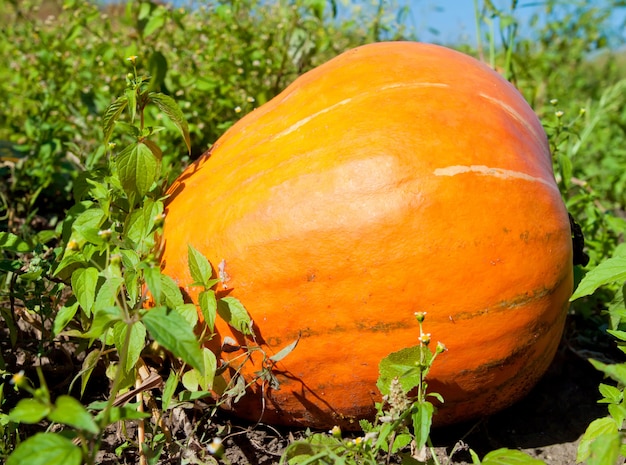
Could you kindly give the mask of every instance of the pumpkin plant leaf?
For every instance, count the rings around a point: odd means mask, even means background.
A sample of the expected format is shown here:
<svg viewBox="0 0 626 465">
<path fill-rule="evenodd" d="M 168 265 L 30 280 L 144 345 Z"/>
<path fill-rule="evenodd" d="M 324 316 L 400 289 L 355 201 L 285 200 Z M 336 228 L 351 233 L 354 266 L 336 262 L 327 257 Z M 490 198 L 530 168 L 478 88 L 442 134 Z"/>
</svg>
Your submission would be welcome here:
<svg viewBox="0 0 626 465">
<path fill-rule="evenodd" d="M 104 135 L 104 144 L 106 145 L 108 142 L 115 126 L 115 123 L 119 116 L 124 110 L 128 104 L 128 99 L 125 95 L 117 99 L 109 105 L 105 111 L 102 119 L 102 123 Z"/>
<path fill-rule="evenodd" d="M 613 282 L 626 281 L 626 257 L 620 256 L 616 256 L 606 260 L 590 271 L 586 274 L 579 284 L 576 290 L 569 300 L 572 301 L 584 296 L 592 294 L 598 288 L 602 286 Z"/>
<path fill-rule="evenodd" d="M 159 306 L 145 312 L 141 320 L 147 328 L 151 336 L 160 344 L 175 355 L 197 370 L 204 376 L 204 357 L 203 352 L 193 330 L 193 326 L 189 324 L 181 314 L 174 311 L 169 311 L 165 306 Z"/>
<path fill-rule="evenodd" d="M 7 459 L 6 465 L 20 465 L 24 464 L 33 465 L 80 465 L 82 462 L 82 454 L 80 448 L 69 439 L 58 434 L 50 433 L 38 433 L 19 444 L 11 455 Z"/>
</svg>

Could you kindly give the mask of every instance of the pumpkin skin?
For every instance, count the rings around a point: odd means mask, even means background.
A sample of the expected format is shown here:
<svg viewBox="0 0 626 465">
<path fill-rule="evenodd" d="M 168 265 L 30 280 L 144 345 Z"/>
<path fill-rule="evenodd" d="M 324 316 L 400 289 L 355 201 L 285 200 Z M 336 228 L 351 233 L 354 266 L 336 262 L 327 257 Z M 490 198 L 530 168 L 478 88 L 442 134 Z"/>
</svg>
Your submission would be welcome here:
<svg viewBox="0 0 626 465">
<path fill-rule="evenodd" d="M 162 268 L 196 301 L 197 291 L 187 268 L 188 243 L 207 256 L 215 268 L 223 261 L 227 277 L 222 291 L 240 299 L 252 317 L 259 346 L 270 356 L 300 337 L 298 347 L 274 367 L 281 389 L 271 389 L 257 381 L 233 408 L 240 417 L 283 425 L 356 428 L 358 419 L 371 417 L 380 398 L 376 386 L 379 361 L 392 352 L 418 344 L 419 329 L 414 312 L 426 312 L 425 331 L 449 349 L 438 357 L 428 376 L 429 389 L 442 395 L 445 401 L 433 421 L 439 426 L 493 413 L 515 402 L 528 392 L 549 366 L 559 343 L 573 285 L 571 236 L 568 216 L 555 182 L 546 136 L 536 115 L 513 86 L 484 64 L 468 56 L 439 46 L 409 42 L 387 42 L 358 47 L 301 76 L 278 96 L 242 119 L 224 134 L 208 152 L 182 174 L 170 188 L 162 241 Z M 254 344 L 219 320 L 215 327 L 220 338 L 231 336 L 243 344 Z M 249 381 L 262 366 L 259 353 L 241 368 Z M 230 360 L 241 353 L 219 355 Z"/>
</svg>

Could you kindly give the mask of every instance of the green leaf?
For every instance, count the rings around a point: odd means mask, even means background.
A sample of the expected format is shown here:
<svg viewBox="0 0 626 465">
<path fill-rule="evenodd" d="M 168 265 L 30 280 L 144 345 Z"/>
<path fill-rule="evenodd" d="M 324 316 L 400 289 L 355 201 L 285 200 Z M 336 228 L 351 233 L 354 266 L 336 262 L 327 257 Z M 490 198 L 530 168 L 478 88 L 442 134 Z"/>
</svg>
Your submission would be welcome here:
<svg viewBox="0 0 626 465">
<path fill-rule="evenodd" d="M 72 274 L 71 280 L 72 290 L 79 304 L 87 316 L 91 315 L 93 306 L 95 301 L 96 289 L 98 281 L 99 273 L 97 269 L 93 267 L 87 268 L 80 268 L 74 271 Z"/>
<path fill-rule="evenodd" d="M 416 444 L 416 448 L 419 450 L 424 447 L 428 439 L 430 432 L 434 410 L 434 406 L 430 402 L 424 401 L 423 402 L 419 402 L 412 407 L 415 409 L 412 415 L 413 427 Z"/>
<path fill-rule="evenodd" d="M 206 283 L 211 280 L 212 274 L 213 273 L 212 268 L 207 258 L 191 245 L 189 243 L 188 248 L 188 265 L 193 281 L 206 287 Z"/>
<path fill-rule="evenodd" d="M 482 460 L 482 465 L 546 465 L 544 461 L 532 457 L 521 451 L 502 448 L 488 453 Z"/>
<path fill-rule="evenodd" d="M 598 370 L 604 372 L 608 376 L 614 380 L 622 384 L 622 385 L 626 385 L 626 363 L 614 364 L 605 364 L 596 360 L 590 359 L 590 363 Z"/>
<path fill-rule="evenodd" d="M 209 391 L 213 388 L 213 383 L 217 366 L 217 361 L 214 353 L 207 348 L 203 348 L 204 374 L 194 369 L 185 372 L 182 378 L 182 382 L 185 388 L 190 391 L 197 391 L 199 386 L 204 391 Z"/>
<path fill-rule="evenodd" d="M 92 417 L 78 400 L 68 395 L 60 395 L 55 402 L 55 408 L 49 413 L 48 418 L 54 422 L 71 426 L 78 429 L 84 430 L 94 435 L 99 433 L 99 429 Z"/>
<path fill-rule="evenodd" d="M 165 17 L 162 13 L 158 13 L 162 10 L 156 10 L 154 14 L 152 14 L 146 24 L 144 30 L 143 28 L 143 33 L 144 37 L 148 37 L 158 30 L 159 30 L 164 26 L 165 22 Z"/>
<path fill-rule="evenodd" d="M 599 386 L 599 390 L 604 399 L 606 399 L 605 402 L 617 403 L 621 402 L 622 398 L 623 398 L 623 394 L 622 390 L 618 389 L 617 387 L 601 383 Z"/>
<path fill-rule="evenodd" d="M 149 63 L 148 64 L 150 76 L 149 89 L 151 91 L 157 91 L 163 86 L 166 74 L 168 69 L 168 65 L 166 57 L 159 51 L 153 51 L 149 59 Z"/>
<path fill-rule="evenodd" d="M 9 419 L 14 422 L 21 423 L 34 424 L 39 422 L 47 416 L 50 411 L 50 406 L 32 398 L 20 400 L 14 408 L 9 412 Z"/>
<path fill-rule="evenodd" d="M 72 441 L 60 435 L 52 433 L 38 433 L 33 436 L 20 443 L 8 459 L 5 465 L 80 465 L 82 461 L 82 453 L 78 446 L 74 445 Z"/>
<path fill-rule="evenodd" d="M 129 325 L 121 320 L 114 325 L 113 332 L 115 343 L 120 359 L 124 358 L 124 364 L 125 374 L 131 371 L 135 366 L 145 345 L 146 333 L 146 327 L 140 322 L 135 322 L 129 326 Z M 130 327 L 129 345 L 126 354 L 122 353 L 125 341 Z"/>
<path fill-rule="evenodd" d="M 92 373 L 96 366 L 101 354 L 101 350 L 93 350 L 88 353 L 82 363 L 80 377 L 81 375 L 81 397 L 84 393 L 88 382 Z"/>
<path fill-rule="evenodd" d="M 214 291 L 209 289 L 205 291 L 200 292 L 198 299 L 201 312 L 205 322 L 212 333 L 214 331 L 215 321 L 217 314 L 217 301 L 216 296 Z"/>
<path fill-rule="evenodd" d="M 174 99 L 162 93 L 153 92 L 149 92 L 150 99 L 156 104 L 158 108 L 166 114 L 177 127 L 181 133 L 188 149 L 188 152 L 191 153 L 191 143 L 189 131 L 187 123 L 182 112 Z"/>
<path fill-rule="evenodd" d="M 621 436 L 619 432 L 615 431 L 614 432 L 603 434 L 597 437 L 592 443 L 590 447 L 590 455 L 586 463 L 588 465 L 612 465 L 619 463 L 618 460 L 620 454 Z"/>
<path fill-rule="evenodd" d="M 165 304 L 169 308 L 176 308 L 184 305 L 184 300 L 180 289 L 178 285 L 174 279 L 169 276 L 162 274 L 160 275 L 161 285 L 161 291 L 165 299 Z M 161 304 L 163 302 L 157 301 L 157 304 Z"/>
<path fill-rule="evenodd" d="M 108 277 L 101 285 L 97 293 L 94 305 L 94 311 L 104 307 L 110 307 L 115 305 L 118 297 L 121 286 L 124 281 L 122 277 Z"/>
<path fill-rule="evenodd" d="M 299 336 L 298 339 L 297 339 L 282 349 L 281 349 L 278 353 L 268 358 L 274 362 L 278 362 L 290 354 L 296 347 L 299 341 Z"/>
<path fill-rule="evenodd" d="M 156 341 L 176 356 L 182 359 L 192 367 L 198 369 L 204 376 L 204 355 L 199 343 L 194 333 L 194 328 L 178 313 L 174 311 L 169 311 L 166 307 L 160 306 L 145 312 L 142 319 L 150 334 Z"/>
<path fill-rule="evenodd" d="M 604 285 L 615 282 L 621 282 L 626 280 L 626 257 L 618 256 L 607 259 L 595 268 L 588 272 L 581 281 L 576 290 L 569 300 L 572 301 L 584 296 L 592 294 L 598 288 Z"/>
<path fill-rule="evenodd" d="M 604 435 L 611 435 L 618 432 L 618 426 L 613 418 L 609 417 L 597 419 L 591 422 L 579 442 L 576 460 L 578 463 L 587 461 L 590 457 L 592 453 L 592 444 L 600 437 Z"/>
<path fill-rule="evenodd" d="M 379 365 L 379 377 L 377 385 L 382 394 L 388 395 L 391 383 L 394 378 L 398 378 L 403 391 L 407 393 L 412 389 L 420 384 L 421 380 L 426 376 L 429 365 L 432 359 L 432 354 L 426 346 L 416 345 L 390 354 L 381 361 Z M 418 363 L 421 359 L 423 364 Z"/>
<path fill-rule="evenodd" d="M 75 315 L 78 309 L 79 304 L 76 300 L 71 303 L 68 301 L 64 306 L 60 308 L 54 320 L 53 327 L 53 332 L 56 336 L 63 330 L 72 319 Z"/>
<path fill-rule="evenodd" d="M 157 305 L 161 303 L 163 276 L 160 271 L 159 268 L 150 266 L 143 266 L 144 279 L 149 290 L 153 298 Z"/>
<path fill-rule="evenodd" d="M 164 411 L 168 409 L 171 403 L 172 398 L 178 385 L 179 380 L 177 372 L 174 370 L 170 370 L 170 373 L 164 385 L 162 393 L 162 410 Z"/>
<path fill-rule="evenodd" d="M 128 104 L 128 99 L 126 96 L 122 96 L 110 104 L 105 111 L 102 119 L 102 123 L 104 136 L 104 144 L 106 145 L 109 141 L 115 125 L 116 121 L 119 117 Z"/>
<path fill-rule="evenodd" d="M 127 147 L 116 156 L 115 161 L 120 181 L 125 192 L 130 196 L 135 193 L 142 197 L 148 192 L 157 178 L 160 170 L 160 165 L 157 159 L 147 146 L 141 143 L 135 143 Z"/>
<path fill-rule="evenodd" d="M 5 250 L 17 253 L 27 253 L 32 250 L 31 246 L 25 241 L 18 236 L 12 233 L 6 232 L 0 232 L 0 248 Z"/>
<path fill-rule="evenodd" d="M 97 307 L 94 312 L 93 320 L 89 330 L 82 335 L 76 335 L 78 336 L 91 339 L 98 339 L 103 335 L 107 329 L 118 321 L 123 320 L 122 310 L 116 306 L 110 306 L 106 307 Z"/>
<path fill-rule="evenodd" d="M 187 322 L 187 323 L 193 327 L 197 326 L 198 320 L 198 316 L 197 307 L 193 304 L 184 304 L 180 306 L 177 306 L 174 310 L 182 316 Z"/>
<path fill-rule="evenodd" d="M 236 298 L 227 296 L 218 300 L 217 305 L 217 311 L 221 318 L 229 324 L 233 328 L 245 335 L 252 335 L 252 321 L 249 315 L 241 303 Z"/>
</svg>

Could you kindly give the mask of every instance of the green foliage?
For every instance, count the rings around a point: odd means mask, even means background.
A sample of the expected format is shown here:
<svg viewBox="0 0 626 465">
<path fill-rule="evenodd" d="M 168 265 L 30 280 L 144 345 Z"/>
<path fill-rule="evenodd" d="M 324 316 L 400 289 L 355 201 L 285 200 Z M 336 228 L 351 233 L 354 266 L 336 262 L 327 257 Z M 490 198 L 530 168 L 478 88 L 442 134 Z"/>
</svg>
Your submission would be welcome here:
<svg viewBox="0 0 626 465">
<path fill-rule="evenodd" d="M 216 322 L 220 317 L 248 339 L 255 340 L 252 322 L 241 303 L 214 290 L 223 274 L 190 244 L 188 255 L 190 273 L 199 291 L 198 308 L 206 325 L 200 327 L 196 307 L 186 302 L 175 281 L 159 272 L 156 244 L 164 216 L 164 189 L 189 161 L 198 156 L 240 117 L 272 98 L 299 75 L 349 47 L 372 41 L 407 37 L 403 20 L 408 10 L 392 2 L 374 2 L 372 7 L 314 0 L 277 1 L 233 0 L 187 9 L 141 0 L 118 6 L 79 1 L 1 0 L 0 91 L 4 97 L 0 113 L 0 316 L 4 339 L 0 343 L 0 459 L 9 463 L 93 463 L 105 428 L 114 423 L 146 418 L 134 404 L 117 404 L 139 379 L 147 358 L 171 351 L 159 409 L 163 412 L 189 401 L 212 396 L 215 404 L 236 401 L 246 389 L 246 382 L 237 374 L 228 383 L 220 376 L 225 367 L 204 344 L 213 341 Z M 626 226 L 626 70 L 623 53 L 614 53 L 623 40 L 608 23 L 611 12 L 624 6 L 621 0 L 560 2 L 544 1 L 529 24 L 522 24 L 517 13 L 523 5 L 514 0 L 507 6 L 491 1 L 475 2 L 478 42 L 475 50 L 466 44 L 458 47 L 486 61 L 517 86 L 542 119 L 553 152 L 556 177 L 567 207 L 583 230 L 590 265 L 576 268 L 577 287 L 571 308 L 599 333 L 606 326 L 622 352 L 626 346 L 626 250 L 623 243 Z M 343 439 L 340 432 L 313 435 L 290 446 L 283 460 L 289 463 L 377 463 L 396 454 L 406 465 L 427 461 L 431 423 L 440 399 L 428 392 L 427 374 L 437 355 L 422 338 L 417 345 L 392 354 L 380 363 L 379 389 L 385 397 L 374 422 L 362 422 L 362 437 Z M 609 380 L 599 386 L 609 416 L 592 421 L 580 443 L 577 461 L 607 465 L 624 454 L 626 365 L 591 361 Z M 67 392 L 51 394 L 40 371 L 36 388 L 28 379 L 35 372 L 9 374 L 14 350 L 29 350 L 38 358 L 59 346 L 61 341 L 73 344 L 82 364 Z M 271 368 L 297 346 L 297 339 L 271 357 L 245 346 L 241 362 L 259 354 L 263 368 L 257 375 L 267 386 L 278 387 Z M 106 366 L 111 385 L 107 401 L 85 405 L 76 398 L 87 393 L 100 366 Z M 540 463 L 518 451 L 496 450 L 481 459 L 471 450 L 473 463 L 494 464 Z M 163 431 L 157 431 L 143 449 L 155 463 L 164 449 Z M 529 37 L 518 34 L 525 25 L 533 30 Z"/>
</svg>

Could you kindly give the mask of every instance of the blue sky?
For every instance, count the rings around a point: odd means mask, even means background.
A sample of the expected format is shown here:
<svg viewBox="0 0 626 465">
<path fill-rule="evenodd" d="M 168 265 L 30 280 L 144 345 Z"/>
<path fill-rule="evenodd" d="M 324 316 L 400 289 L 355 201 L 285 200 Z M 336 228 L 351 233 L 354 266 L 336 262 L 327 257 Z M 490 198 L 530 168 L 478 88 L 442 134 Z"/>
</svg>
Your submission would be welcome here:
<svg viewBox="0 0 626 465">
<path fill-rule="evenodd" d="M 476 46 L 476 28 L 475 21 L 474 0 L 395 0 L 404 5 L 408 5 L 411 10 L 411 17 L 409 23 L 417 31 L 419 39 L 425 41 L 434 41 L 447 44 L 464 43 Z M 544 0 L 519 0 L 514 15 L 519 22 L 518 35 L 526 37 L 531 34 L 529 21 L 533 14 L 543 11 Z M 623 22 L 626 16 L 626 8 L 613 8 L 611 25 L 617 29 Z M 492 0 L 493 4 L 498 8 L 506 12 L 510 12 L 511 0 Z M 607 7 L 609 0 L 587 0 L 587 6 Z M 562 10 L 573 7 L 572 3 L 583 3 L 563 0 L 557 8 Z M 429 27 L 439 30 L 438 36 L 428 31 Z M 484 1 L 480 0 L 478 4 L 482 5 Z M 362 0 L 351 0 L 356 3 Z"/>
</svg>

